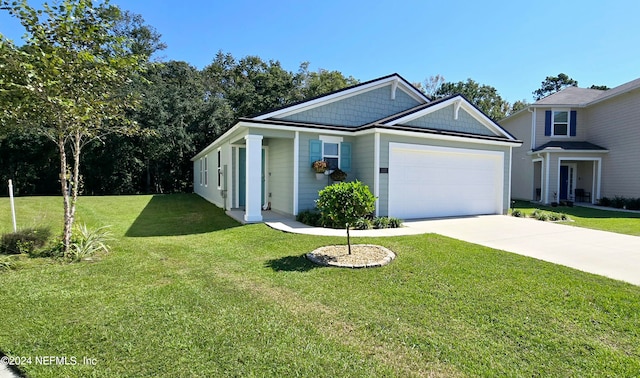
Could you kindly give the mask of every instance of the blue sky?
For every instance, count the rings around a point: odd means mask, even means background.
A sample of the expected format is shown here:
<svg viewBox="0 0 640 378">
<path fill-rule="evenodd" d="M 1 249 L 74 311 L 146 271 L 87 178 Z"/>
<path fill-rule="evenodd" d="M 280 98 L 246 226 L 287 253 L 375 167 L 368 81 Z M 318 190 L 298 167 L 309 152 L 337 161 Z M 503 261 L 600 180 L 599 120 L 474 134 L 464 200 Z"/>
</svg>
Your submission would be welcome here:
<svg viewBox="0 0 640 378">
<path fill-rule="evenodd" d="M 547 76 L 566 73 L 584 87 L 594 84 L 613 87 L 640 77 L 640 0 L 581 1 L 549 0 L 537 1 L 489 1 L 379 0 L 373 1 L 325 0 L 321 1 L 193 0 L 112 0 L 113 4 L 142 15 L 147 22 L 159 31 L 168 47 L 161 55 L 166 60 L 183 60 L 199 68 L 209 65 L 219 49 L 238 58 L 254 54 L 265 60 L 277 60 L 289 71 L 297 71 L 301 62 L 309 61 L 311 70 L 323 69 L 336 70 L 364 81 L 396 72 L 411 82 L 420 82 L 432 75 L 440 74 L 448 81 L 464 81 L 468 78 L 495 87 L 504 99 L 511 102 L 522 99 L 532 102 L 532 93 Z M 20 26 L 1 11 L 0 16 L 0 33 L 17 41 L 23 33 Z"/>
</svg>

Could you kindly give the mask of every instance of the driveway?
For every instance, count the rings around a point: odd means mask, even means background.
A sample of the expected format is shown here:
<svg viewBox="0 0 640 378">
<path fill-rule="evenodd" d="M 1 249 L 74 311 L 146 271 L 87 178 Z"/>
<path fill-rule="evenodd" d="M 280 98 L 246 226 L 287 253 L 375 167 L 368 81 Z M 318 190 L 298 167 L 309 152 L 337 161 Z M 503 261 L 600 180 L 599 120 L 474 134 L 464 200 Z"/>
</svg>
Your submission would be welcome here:
<svg viewBox="0 0 640 378">
<path fill-rule="evenodd" d="M 511 252 L 570 267 L 580 270 L 640 285 L 640 237 L 632 236 L 541 221 L 500 215 L 488 215 L 486 216 L 410 221 L 405 222 L 405 226 L 426 233 L 430 232 L 497 249 Z"/>
<path fill-rule="evenodd" d="M 371 237 L 413 235 L 428 233 L 435 233 L 461 240 L 538 259 L 627 282 L 640 286 L 640 237 L 626 235 L 522 218 L 500 215 L 488 215 L 472 217 L 404 221 L 405 227 L 397 229 L 351 231 L 351 237 Z M 346 231 L 312 227 L 283 217 L 266 222 L 270 227 L 287 232 L 315 235 L 338 236 L 346 236 Z"/>
</svg>

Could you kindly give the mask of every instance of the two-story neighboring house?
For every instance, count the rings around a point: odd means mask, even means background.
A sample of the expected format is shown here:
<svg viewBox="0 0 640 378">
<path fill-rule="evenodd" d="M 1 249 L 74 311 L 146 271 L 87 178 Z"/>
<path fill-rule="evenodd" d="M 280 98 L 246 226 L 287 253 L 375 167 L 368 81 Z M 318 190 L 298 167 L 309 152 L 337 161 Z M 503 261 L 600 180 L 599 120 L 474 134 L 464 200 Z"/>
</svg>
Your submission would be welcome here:
<svg viewBox="0 0 640 378">
<path fill-rule="evenodd" d="M 640 78 L 612 89 L 604 90 L 569 87 L 538 101 L 501 121 L 501 126 L 523 142 L 522 146 L 513 149 L 512 168 L 512 198 L 539 201 L 543 203 L 559 202 L 565 200 L 596 203 L 601 197 L 640 197 Z"/>
</svg>

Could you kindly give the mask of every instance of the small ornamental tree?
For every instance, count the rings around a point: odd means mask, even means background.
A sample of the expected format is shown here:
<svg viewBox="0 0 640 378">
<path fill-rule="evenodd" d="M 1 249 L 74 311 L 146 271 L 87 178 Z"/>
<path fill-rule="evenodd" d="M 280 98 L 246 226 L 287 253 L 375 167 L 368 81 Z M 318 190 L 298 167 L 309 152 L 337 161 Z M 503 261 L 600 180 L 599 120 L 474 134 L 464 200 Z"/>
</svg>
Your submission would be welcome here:
<svg viewBox="0 0 640 378">
<path fill-rule="evenodd" d="M 351 250 L 349 228 L 355 224 L 358 219 L 367 215 L 373 212 L 375 207 L 375 198 L 367 186 L 358 181 L 338 183 L 328 186 L 319 191 L 319 198 L 316 202 L 316 205 L 323 217 L 329 219 L 335 224 L 346 228 L 347 234 L 348 253 L 351 254 Z"/>
</svg>

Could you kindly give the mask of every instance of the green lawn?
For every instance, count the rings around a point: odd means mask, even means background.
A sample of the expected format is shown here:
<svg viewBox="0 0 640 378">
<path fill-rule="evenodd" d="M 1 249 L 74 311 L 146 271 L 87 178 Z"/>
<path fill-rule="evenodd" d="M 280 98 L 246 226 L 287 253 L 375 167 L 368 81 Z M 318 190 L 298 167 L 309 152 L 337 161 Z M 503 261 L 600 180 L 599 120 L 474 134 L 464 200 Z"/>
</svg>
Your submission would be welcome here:
<svg viewBox="0 0 640 378">
<path fill-rule="evenodd" d="M 636 213 L 583 207 L 578 206 L 570 207 L 563 206 L 555 207 L 537 205 L 527 201 L 516 201 L 514 208 L 520 210 L 529 215 L 537 208 L 538 209 L 562 213 L 566 213 L 573 222 L 566 222 L 566 224 L 575 226 L 626 234 L 640 236 L 640 213 Z"/>
<path fill-rule="evenodd" d="M 344 238 L 318 237 L 281 233 L 261 224 L 242 226 L 227 218 L 221 210 L 194 195 L 87 197 L 79 199 L 80 220 L 94 226 L 110 224 L 114 233 L 113 252 L 97 261 L 69 264 L 43 259 L 24 259 L 18 270 L 0 272 L 0 350 L 11 356 L 76 356 L 77 366 L 31 364 L 23 368 L 32 377 L 116 377 L 311 376 L 315 377 L 428 376 L 637 376 L 640 371 L 640 287 L 436 235 L 354 240 L 379 244 L 396 251 L 398 259 L 384 268 L 357 270 L 315 267 L 301 256 L 322 245 L 345 242 Z M 45 223 L 60 225 L 61 199 L 49 197 L 17 198 L 18 222 L 24 226 Z M 11 227 L 8 199 L 0 199 L 1 227 L 4 233 Z M 81 364 L 83 357 L 95 358 L 96 366 Z"/>
</svg>

